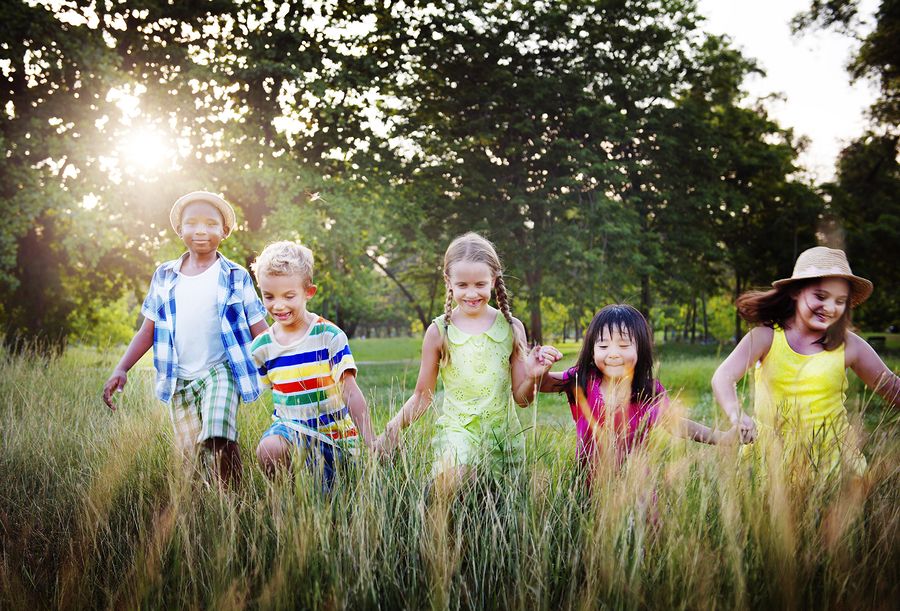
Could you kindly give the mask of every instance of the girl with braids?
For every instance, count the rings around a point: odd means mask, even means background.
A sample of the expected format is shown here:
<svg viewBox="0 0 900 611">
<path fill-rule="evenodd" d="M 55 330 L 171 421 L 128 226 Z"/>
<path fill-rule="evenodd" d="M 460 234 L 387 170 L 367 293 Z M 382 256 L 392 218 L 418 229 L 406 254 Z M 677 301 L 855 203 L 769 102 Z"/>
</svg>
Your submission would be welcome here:
<svg viewBox="0 0 900 611">
<path fill-rule="evenodd" d="M 607 463 L 621 466 L 628 454 L 647 443 L 649 429 L 664 421 L 671 434 L 710 444 L 732 444 L 738 441 L 737 427 L 723 433 L 673 413 L 667 416 L 668 399 L 665 389 L 653 375 L 653 344 L 651 330 L 644 316 L 632 306 L 614 304 L 602 308 L 594 317 L 586 330 L 581 352 L 574 366 L 563 372 L 552 372 L 542 379 L 541 392 L 565 392 L 576 424 L 576 458 L 586 474 L 589 485 L 596 466 Z"/>
<path fill-rule="evenodd" d="M 526 406 L 532 402 L 538 381 L 562 355 L 556 348 L 536 346 L 526 354 L 524 326 L 511 313 L 500 261 L 492 244 L 478 234 L 468 233 L 455 239 L 445 253 L 443 271 L 446 288 L 445 312 L 428 327 L 424 338 L 421 365 L 415 391 L 399 412 L 390 420 L 378 442 L 383 452 L 390 453 L 397 444 L 400 431 L 420 417 L 432 403 L 437 378 L 440 373 L 445 389 L 442 414 L 437 420 L 432 445 L 435 457 L 431 474 L 453 489 L 472 475 L 475 468 L 486 468 L 496 473 L 520 466 L 524 458 L 524 440 L 514 405 Z M 489 305 L 493 290 L 496 295 L 497 309 Z"/>
</svg>

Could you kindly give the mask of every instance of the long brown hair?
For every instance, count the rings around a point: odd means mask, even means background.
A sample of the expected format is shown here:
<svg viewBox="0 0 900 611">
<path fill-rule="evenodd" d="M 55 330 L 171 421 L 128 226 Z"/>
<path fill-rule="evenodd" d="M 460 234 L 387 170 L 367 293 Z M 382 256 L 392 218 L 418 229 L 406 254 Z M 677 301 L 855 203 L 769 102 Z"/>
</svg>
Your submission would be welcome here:
<svg viewBox="0 0 900 611">
<path fill-rule="evenodd" d="M 738 313 L 742 319 L 752 324 L 759 324 L 772 328 L 776 326 L 787 328 L 789 321 L 795 316 L 797 293 L 821 279 L 816 278 L 808 280 L 801 280 L 767 290 L 762 289 L 748 291 L 739 296 L 735 303 Z M 850 292 L 845 309 L 841 317 L 826 329 L 825 333 L 816 343 L 821 343 L 826 350 L 831 351 L 841 346 L 845 341 L 847 331 L 852 329 L 851 305 L 852 301 L 852 285 L 848 283 Z"/>
<path fill-rule="evenodd" d="M 441 361 L 442 366 L 449 364 L 448 330 L 451 319 L 453 304 L 452 292 L 449 279 L 450 269 L 453 264 L 464 261 L 486 264 L 490 270 L 493 278 L 493 289 L 498 309 L 510 325 L 513 336 L 513 357 L 522 358 L 525 348 L 520 338 L 516 336 L 510 309 L 510 294 L 505 285 L 502 264 L 492 243 L 477 233 L 469 232 L 454 239 L 448 247 L 444 256 L 443 273 L 446 290 L 444 309 L 443 339 Z"/>
</svg>

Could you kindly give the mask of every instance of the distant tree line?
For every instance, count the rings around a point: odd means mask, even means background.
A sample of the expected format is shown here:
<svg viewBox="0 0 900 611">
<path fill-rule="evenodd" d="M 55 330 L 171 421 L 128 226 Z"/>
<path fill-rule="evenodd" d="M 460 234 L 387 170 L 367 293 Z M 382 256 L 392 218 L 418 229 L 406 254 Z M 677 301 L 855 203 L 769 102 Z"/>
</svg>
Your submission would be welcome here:
<svg viewBox="0 0 900 611">
<path fill-rule="evenodd" d="M 0 200 L 7 214 L 0 228 L 0 327 L 8 343 L 37 337 L 56 345 L 87 335 L 100 319 L 134 316 L 156 263 L 181 252 L 167 221 L 169 203 L 191 188 L 221 191 L 237 209 L 241 225 L 222 250 L 246 265 L 269 239 L 300 239 L 316 251 L 320 296 L 314 306 L 352 333 L 430 324 L 445 300 L 440 268 L 443 250 L 455 234 L 474 229 L 491 237 L 506 262 L 516 312 L 537 342 L 543 337 L 545 315 L 569 333 L 609 300 L 632 302 L 658 324 L 709 330 L 708 306 L 789 273 L 795 254 L 823 239 L 847 247 L 854 270 L 876 282 L 875 298 L 856 315 L 860 323 L 877 328 L 900 320 L 896 299 L 898 222 L 896 1 L 882 2 L 875 27 L 851 62 L 851 78 L 876 77 L 883 90 L 871 114 L 871 128 L 842 153 L 833 183 L 814 185 L 796 164 L 803 140 L 768 117 L 762 101 L 750 100 L 740 86 L 758 68 L 724 38 L 703 33 L 695 2 L 688 0 L 365 2 L 347 1 L 252 3 L 143 1 L 134 3 L 76 2 L 3 3 L 0 39 L 0 138 L 7 154 L 0 159 Z M 820 27 L 858 28 L 854 2 L 815 2 L 794 22 L 798 30 Z M 141 150 L 136 133 L 150 132 L 167 151 Z M 733 316 L 730 335 L 741 335 L 740 322 Z"/>
</svg>

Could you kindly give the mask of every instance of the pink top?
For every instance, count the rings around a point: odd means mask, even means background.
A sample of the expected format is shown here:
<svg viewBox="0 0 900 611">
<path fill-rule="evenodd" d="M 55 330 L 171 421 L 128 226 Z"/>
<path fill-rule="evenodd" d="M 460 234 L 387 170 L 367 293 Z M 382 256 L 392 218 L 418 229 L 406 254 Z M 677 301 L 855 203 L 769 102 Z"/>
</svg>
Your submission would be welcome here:
<svg viewBox="0 0 900 611">
<path fill-rule="evenodd" d="M 577 438 L 576 457 L 581 464 L 590 464 L 597 450 L 598 440 L 602 439 L 602 432 L 607 415 L 601 390 L 601 376 L 593 377 L 588 383 L 587 401 L 580 385 L 576 384 L 577 367 L 573 367 L 564 372 L 562 380 L 576 426 Z M 655 383 L 656 400 L 651 403 L 629 403 L 627 410 L 619 410 L 614 413 L 610 431 L 615 437 L 617 465 L 621 465 L 626 455 L 646 442 L 648 432 L 658 421 L 661 410 L 668 408 L 668 398 L 665 390 L 658 380 Z"/>
</svg>

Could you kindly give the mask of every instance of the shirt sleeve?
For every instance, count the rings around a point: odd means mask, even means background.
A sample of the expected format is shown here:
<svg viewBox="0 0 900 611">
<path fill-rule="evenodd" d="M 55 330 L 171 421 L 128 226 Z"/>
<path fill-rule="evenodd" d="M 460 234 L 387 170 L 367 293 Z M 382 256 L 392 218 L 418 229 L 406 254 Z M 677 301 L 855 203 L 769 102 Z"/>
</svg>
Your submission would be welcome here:
<svg viewBox="0 0 900 611">
<path fill-rule="evenodd" d="M 266 318 L 266 311 L 257 293 L 249 273 L 245 271 L 242 275 L 243 277 L 242 290 L 244 307 L 249 325 L 251 326 Z"/>
<path fill-rule="evenodd" d="M 157 313 L 160 306 L 159 291 L 160 285 L 162 281 L 161 277 L 160 268 L 157 268 L 153 275 L 149 289 L 141 307 L 141 315 L 157 324 L 159 322 Z"/>
<path fill-rule="evenodd" d="M 329 345 L 329 351 L 332 379 L 336 382 L 340 382 L 343 375 L 346 371 L 351 370 L 357 371 L 357 367 L 351 352 L 347 336 L 343 331 L 340 331 L 333 336 Z"/>
<path fill-rule="evenodd" d="M 266 364 L 266 351 L 265 346 L 260 346 L 250 352 L 257 371 L 258 379 L 261 384 L 268 388 L 273 387 L 267 371 Z"/>
</svg>

